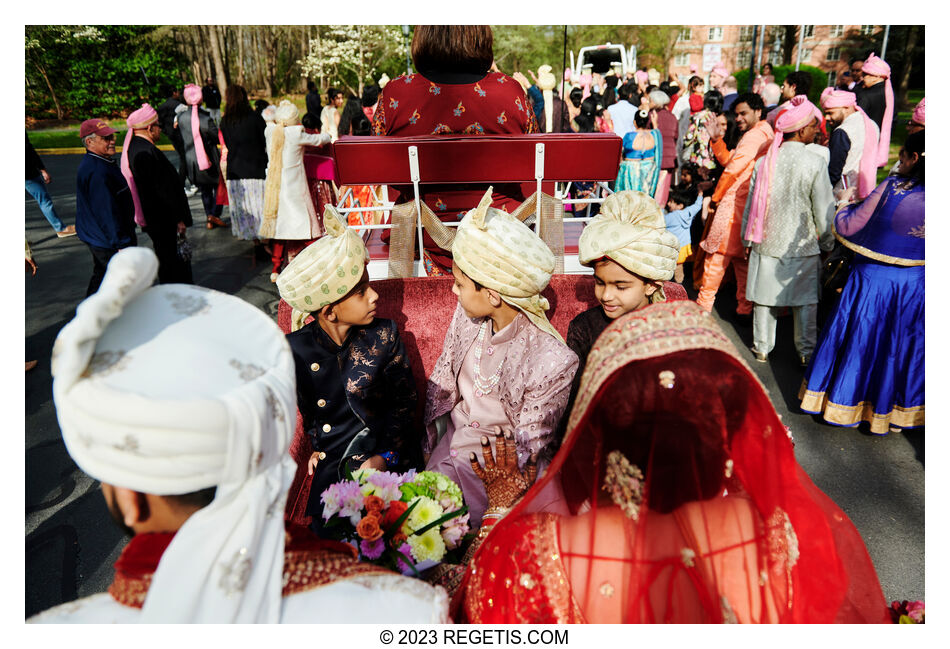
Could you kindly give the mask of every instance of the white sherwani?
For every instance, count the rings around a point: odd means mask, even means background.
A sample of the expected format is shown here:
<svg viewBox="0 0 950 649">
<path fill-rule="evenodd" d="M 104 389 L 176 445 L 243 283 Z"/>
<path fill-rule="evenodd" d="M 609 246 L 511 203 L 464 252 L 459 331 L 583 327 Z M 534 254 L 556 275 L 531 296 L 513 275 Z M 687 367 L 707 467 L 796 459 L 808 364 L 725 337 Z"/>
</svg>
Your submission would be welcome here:
<svg viewBox="0 0 950 649">
<path fill-rule="evenodd" d="M 303 162 L 303 146 L 320 146 L 330 142 L 330 136 L 326 134 L 307 134 L 301 125 L 284 127 L 284 143 L 282 153 L 282 168 L 275 238 L 279 240 L 308 240 L 319 237 L 323 232 L 309 189 Z M 268 144 L 268 156 L 272 158 L 274 124 L 268 124 L 264 134 Z"/>
<path fill-rule="evenodd" d="M 830 250 L 835 242 L 831 230 L 835 203 L 825 161 L 821 156 L 807 149 L 802 142 L 786 142 L 780 147 L 773 176 L 761 243 L 751 244 L 746 296 L 756 304 L 774 306 L 798 306 L 818 303 L 818 258 L 820 250 Z M 750 188 L 750 197 L 754 195 L 757 179 L 765 160 L 765 156 L 756 163 Z M 744 236 L 752 202 L 751 197 L 744 210 L 742 232 Z"/>
<path fill-rule="evenodd" d="M 303 592 L 284 596 L 280 623 L 372 623 L 377 624 L 448 623 L 448 599 L 445 591 L 419 580 L 394 574 L 390 575 L 371 574 L 347 578 Z M 120 604 L 107 593 L 101 593 L 55 607 L 28 619 L 28 623 L 135 623 L 140 621 L 141 609 Z"/>
</svg>

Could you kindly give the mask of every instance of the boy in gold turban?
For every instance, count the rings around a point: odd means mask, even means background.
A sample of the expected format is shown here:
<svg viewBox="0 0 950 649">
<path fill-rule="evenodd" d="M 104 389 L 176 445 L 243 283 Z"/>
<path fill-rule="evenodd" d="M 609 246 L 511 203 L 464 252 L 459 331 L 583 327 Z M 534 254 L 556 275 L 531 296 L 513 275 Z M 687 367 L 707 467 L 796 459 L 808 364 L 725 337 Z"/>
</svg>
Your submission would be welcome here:
<svg viewBox="0 0 950 649">
<path fill-rule="evenodd" d="M 481 448 L 480 437 L 493 429 L 511 430 L 515 441 L 519 466 L 523 469 L 531 454 L 538 454 L 541 471 L 549 464 L 556 426 L 567 405 L 572 379 L 577 368 L 577 359 L 547 319 L 548 301 L 539 294 L 548 284 L 555 262 L 553 254 L 533 231 L 508 213 L 492 208 L 490 187 L 477 208 L 466 214 L 452 243 L 454 287 L 459 303 L 447 333 L 443 350 L 428 381 L 425 413 L 427 469 L 442 472 L 460 484 L 474 528 L 479 526 L 484 515 L 497 516 L 495 512 L 486 512 L 487 499 L 484 487 L 471 468 L 468 454 Z M 562 503 L 560 494 L 552 492 L 546 504 Z"/>
<path fill-rule="evenodd" d="M 313 477 L 306 513 L 314 517 L 312 527 L 319 533 L 323 522 L 320 495 L 329 485 L 345 477 L 347 470 L 365 467 L 402 472 L 422 466 L 420 439 L 412 427 L 417 395 L 407 356 L 394 320 L 376 318 L 377 293 L 371 288 L 366 267 L 369 257 L 361 238 L 344 224 L 336 209 L 328 205 L 324 213 L 325 236 L 308 246 L 289 263 L 276 281 L 281 297 L 293 307 L 292 332 L 287 335 L 296 366 L 297 404 L 313 450 L 307 469 Z M 305 318 L 312 313 L 315 321 L 304 325 Z"/>
</svg>

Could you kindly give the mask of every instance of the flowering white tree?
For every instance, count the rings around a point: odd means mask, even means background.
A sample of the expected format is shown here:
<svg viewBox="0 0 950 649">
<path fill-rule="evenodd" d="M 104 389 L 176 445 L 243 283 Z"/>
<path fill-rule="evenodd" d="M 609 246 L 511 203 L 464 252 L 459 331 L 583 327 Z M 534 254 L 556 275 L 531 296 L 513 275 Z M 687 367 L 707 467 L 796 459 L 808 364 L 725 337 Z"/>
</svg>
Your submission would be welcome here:
<svg viewBox="0 0 950 649">
<path fill-rule="evenodd" d="M 318 30 L 318 37 L 310 40 L 308 56 L 299 62 L 302 76 L 319 79 L 321 87 L 330 82 L 339 82 L 355 94 L 361 94 L 366 80 L 373 79 L 382 61 L 393 56 L 405 56 L 405 48 L 401 31 L 396 26 L 366 25 L 330 25 L 324 30 Z"/>
</svg>

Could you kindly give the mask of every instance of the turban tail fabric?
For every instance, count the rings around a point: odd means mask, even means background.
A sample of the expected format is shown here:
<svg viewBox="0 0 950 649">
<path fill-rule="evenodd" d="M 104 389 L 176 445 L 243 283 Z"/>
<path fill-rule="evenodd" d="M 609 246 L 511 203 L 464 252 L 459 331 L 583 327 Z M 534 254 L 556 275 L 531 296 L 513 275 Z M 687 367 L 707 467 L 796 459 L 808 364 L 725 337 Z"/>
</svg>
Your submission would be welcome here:
<svg viewBox="0 0 950 649">
<path fill-rule="evenodd" d="M 880 167 L 886 165 L 889 153 L 890 140 L 894 109 L 894 97 L 891 79 L 891 67 L 883 60 L 872 53 L 861 68 L 863 73 L 885 78 L 885 110 L 880 129 L 880 138 L 878 143 L 876 165 Z"/>
<path fill-rule="evenodd" d="M 148 103 L 143 103 L 141 108 L 130 114 L 126 121 L 129 129 L 126 134 L 123 145 L 123 149 L 120 162 L 120 169 L 130 188 L 134 206 L 134 222 L 143 228 L 146 224 L 135 182 L 131 172 L 128 157 L 128 148 L 131 141 L 134 136 L 133 131 L 137 129 L 143 129 L 156 122 L 158 118 L 157 113 Z"/>
<path fill-rule="evenodd" d="M 857 106 L 855 93 L 838 90 L 831 88 L 827 88 L 821 93 L 820 102 L 822 109 L 845 107 L 853 107 L 863 116 L 865 128 L 865 140 L 859 167 L 858 197 L 863 199 L 871 193 L 876 186 L 877 150 L 875 143 L 878 136 L 875 123 L 867 115 L 861 107 Z"/>
<path fill-rule="evenodd" d="M 925 98 L 922 98 L 915 108 L 912 115 L 912 121 L 925 127 Z"/>
<path fill-rule="evenodd" d="M 278 622 L 280 617 L 284 544 L 283 509 L 296 466 L 288 451 L 295 421 L 296 399 L 293 358 L 283 333 L 267 315 L 239 298 L 196 286 L 173 284 L 150 287 L 157 273 L 157 258 L 149 248 L 134 247 L 121 250 L 111 259 L 100 289 L 77 307 L 77 316 L 60 331 L 53 349 L 53 395 L 63 439 L 73 460 L 85 473 L 107 484 L 157 496 L 174 496 L 216 487 L 213 501 L 187 518 L 162 556 L 142 608 L 142 622 Z M 202 368 L 200 373 L 182 371 L 188 365 Z"/>
<path fill-rule="evenodd" d="M 582 232 L 578 244 L 579 262 L 589 268 L 602 258 L 610 259 L 631 273 L 657 282 L 668 281 L 673 277 L 679 252 L 679 243 L 677 237 L 667 230 L 662 212 L 654 199 L 644 192 L 625 190 L 609 195 L 603 203 L 599 214 L 589 222 Z M 662 286 L 649 297 L 652 302 L 666 301 Z"/>
<path fill-rule="evenodd" d="M 276 284 L 281 297 L 292 307 L 291 331 L 301 329 L 308 314 L 343 298 L 361 281 L 369 255 L 361 238 L 353 229 L 346 226 L 335 207 L 326 205 L 323 218 L 326 234 L 299 253 L 279 275 Z"/>
<path fill-rule="evenodd" d="M 816 119 L 820 122 L 822 115 L 818 108 L 808 101 L 806 95 L 797 95 L 790 100 L 790 106 L 776 119 L 775 126 L 776 133 L 757 175 L 748 221 L 744 235 L 745 240 L 761 244 L 767 211 L 772 178 L 774 174 L 780 147 L 784 143 L 783 133 L 793 133 L 806 126 Z"/>
<path fill-rule="evenodd" d="M 525 314 L 533 324 L 563 343 L 563 339 L 544 314 L 551 305 L 540 294 L 547 286 L 555 267 L 555 257 L 546 244 L 528 227 L 508 213 L 490 207 L 493 187 L 489 187 L 476 208 L 468 212 L 462 220 L 452 244 L 453 261 L 466 275 L 483 286 L 498 292 L 502 300 Z"/>
<path fill-rule="evenodd" d="M 205 170 L 211 167 L 211 163 L 204 148 L 204 144 L 200 134 L 200 124 L 198 112 L 198 106 L 202 100 L 201 88 L 194 84 L 187 84 L 184 89 L 184 97 L 187 104 L 191 106 L 191 132 L 197 159 L 198 166 L 200 170 Z"/>
</svg>

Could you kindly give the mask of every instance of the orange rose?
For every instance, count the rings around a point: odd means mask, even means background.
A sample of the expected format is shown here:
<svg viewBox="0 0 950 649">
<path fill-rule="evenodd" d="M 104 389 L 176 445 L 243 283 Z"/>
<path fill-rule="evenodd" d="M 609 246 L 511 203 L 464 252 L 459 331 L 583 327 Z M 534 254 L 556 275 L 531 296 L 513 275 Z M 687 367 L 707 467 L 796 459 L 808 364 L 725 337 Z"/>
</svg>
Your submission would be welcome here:
<svg viewBox="0 0 950 649">
<path fill-rule="evenodd" d="M 392 524 L 396 522 L 403 513 L 408 509 L 408 505 L 404 502 L 400 501 L 393 501 L 383 516 L 381 521 L 381 525 L 384 529 L 388 529 Z"/>
<path fill-rule="evenodd" d="M 381 513 L 385 506 L 383 499 L 375 495 L 369 495 L 364 498 L 364 506 L 368 513 Z"/>
<path fill-rule="evenodd" d="M 396 532 L 390 540 L 390 545 L 393 549 L 397 549 L 403 545 L 407 540 L 407 536 L 401 532 Z"/>
<path fill-rule="evenodd" d="M 378 515 L 369 514 L 361 520 L 356 527 L 357 534 L 363 539 L 369 541 L 374 541 L 383 536 L 383 530 L 380 528 Z"/>
</svg>

